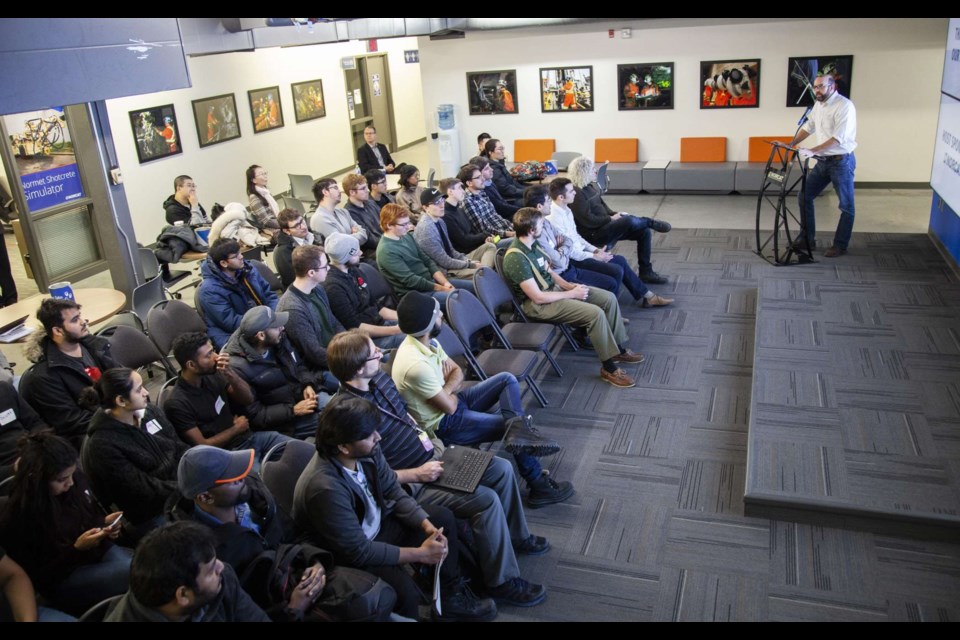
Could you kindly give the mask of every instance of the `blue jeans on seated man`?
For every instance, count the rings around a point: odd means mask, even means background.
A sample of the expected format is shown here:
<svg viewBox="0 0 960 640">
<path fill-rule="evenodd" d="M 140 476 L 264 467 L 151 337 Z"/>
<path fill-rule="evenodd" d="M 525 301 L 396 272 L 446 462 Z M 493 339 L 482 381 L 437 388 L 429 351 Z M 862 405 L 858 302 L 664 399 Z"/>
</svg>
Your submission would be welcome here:
<svg viewBox="0 0 960 640">
<path fill-rule="evenodd" d="M 618 280 L 616 290 L 600 286 L 612 292 L 615 296 L 619 296 L 620 284 L 624 284 L 634 300 L 640 300 L 647 293 L 648 289 L 636 272 L 632 269 L 624 256 L 616 254 L 609 262 L 593 259 L 581 261 L 571 261 L 571 265 L 575 266 L 579 269 L 586 269 Z M 591 286 L 599 286 L 586 282 L 582 282 Z"/>
<path fill-rule="evenodd" d="M 82 565 L 76 568 L 59 583 L 51 597 L 58 609 L 72 615 L 81 615 L 89 608 L 103 600 L 126 592 L 129 585 L 130 564 L 134 553 L 129 549 L 113 545 L 98 562 Z"/>
<path fill-rule="evenodd" d="M 838 196 L 841 215 L 832 244 L 840 249 L 847 249 L 851 238 L 855 215 L 854 186 L 854 174 L 856 167 L 856 161 L 854 153 L 837 156 L 830 156 L 818 161 L 815 167 L 807 174 L 805 197 L 800 199 L 804 233 L 812 246 L 815 240 L 816 226 L 814 200 L 832 183 Z"/>
<path fill-rule="evenodd" d="M 455 289 L 464 289 L 475 295 L 476 291 L 471 280 L 453 279 L 447 279 Z M 428 293 L 441 304 L 441 310 L 445 311 L 446 300 L 450 293 L 446 291 L 434 291 Z"/>
<path fill-rule="evenodd" d="M 437 429 L 437 436 L 446 444 L 470 446 L 499 440 L 504 436 L 506 420 L 523 414 L 519 382 L 512 374 L 504 372 L 491 377 L 477 384 L 457 392 L 458 405 L 455 413 L 443 417 Z M 538 460 L 529 454 L 514 455 L 521 476 L 529 482 L 539 478 L 542 469 Z M 487 413 L 499 403 L 500 413 Z"/>
<path fill-rule="evenodd" d="M 589 237 L 584 236 L 591 244 L 609 249 L 620 240 L 633 240 L 637 242 L 638 269 L 640 273 L 653 271 L 651 259 L 652 253 L 652 231 L 650 227 L 651 219 L 647 217 L 641 217 L 629 215 L 622 215 L 619 219 L 613 220 L 598 230 L 591 233 Z"/>
</svg>

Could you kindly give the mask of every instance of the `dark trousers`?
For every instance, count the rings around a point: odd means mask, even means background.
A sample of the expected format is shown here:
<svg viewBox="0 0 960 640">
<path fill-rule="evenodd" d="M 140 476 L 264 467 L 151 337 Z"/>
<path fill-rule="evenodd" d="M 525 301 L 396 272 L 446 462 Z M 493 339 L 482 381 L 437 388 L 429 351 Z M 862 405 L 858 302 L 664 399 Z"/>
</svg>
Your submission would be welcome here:
<svg viewBox="0 0 960 640">
<path fill-rule="evenodd" d="M 379 577 L 389 584 L 397 592 L 397 603 L 395 611 L 405 617 L 416 619 L 422 594 L 416 583 L 403 566 L 365 566 L 364 570 Z M 447 508 L 435 505 L 421 505 L 427 513 L 432 524 L 443 532 L 448 541 L 449 551 L 440 571 L 442 586 L 447 587 L 459 580 L 459 546 L 455 519 L 452 512 Z M 380 532 L 374 540 L 402 547 L 419 547 L 426 537 L 422 529 L 409 527 L 392 515 L 382 519 Z"/>
</svg>

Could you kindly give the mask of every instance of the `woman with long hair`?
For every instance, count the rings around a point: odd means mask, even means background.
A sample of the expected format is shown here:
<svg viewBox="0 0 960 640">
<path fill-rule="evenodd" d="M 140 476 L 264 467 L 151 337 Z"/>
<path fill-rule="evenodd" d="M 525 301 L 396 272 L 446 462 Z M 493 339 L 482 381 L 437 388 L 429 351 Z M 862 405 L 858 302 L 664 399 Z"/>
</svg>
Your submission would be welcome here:
<svg viewBox="0 0 960 640">
<path fill-rule="evenodd" d="M 418 221 L 422 206 L 420 199 L 423 188 L 419 183 L 420 179 L 420 173 L 416 166 L 407 164 L 400 170 L 399 179 L 400 190 L 396 193 L 396 202 L 409 210 L 411 214 L 411 220 L 415 225 Z"/>
<path fill-rule="evenodd" d="M 246 190 L 249 202 L 249 209 L 253 217 L 253 222 L 259 229 L 275 235 L 280 227 L 277 218 L 280 208 L 268 189 L 268 173 L 264 168 L 257 165 L 251 165 L 246 171 Z"/>
<path fill-rule="evenodd" d="M 82 465 L 100 499 L 123 510 L 127 524 L 126 533 L 136 540 L 149 530 L 163 523 L 164 505 L 169 496 L 177 491 L 177 471 L 180 458 L 189 447 L 178 436 L 174 428 L 160 408 L 150 402 L 141 377 L 136 371 L 119 367 L 106 370 L 96 384 L 83 393 L 79 401 L 94 412 L 81 453 Z"/>
<path fill-rule="evenodd" d="M 42 431 L 23 437 L 20 442 L 20 459 L 7 502 L 0 513 L 0 539 L 10 556 L 24 568 L 42 594 L 67 613 L 78 615 L 102 600 L 125 592 L 128 586 L 131 552 L 112 543 L 120 534 L 120 512 L 105 515 L 94 499 L 85 475 L 78 468 L 78 454 L 69 442 L 50 431 Z"/>
</svg>

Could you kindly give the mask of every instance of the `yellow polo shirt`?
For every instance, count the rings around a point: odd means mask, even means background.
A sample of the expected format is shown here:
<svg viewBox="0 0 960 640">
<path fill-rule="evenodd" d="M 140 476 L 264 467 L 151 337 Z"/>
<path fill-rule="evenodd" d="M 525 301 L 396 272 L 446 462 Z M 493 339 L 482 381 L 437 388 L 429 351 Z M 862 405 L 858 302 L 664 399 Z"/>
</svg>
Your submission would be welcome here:
<svg viewBox="0 0 960 640">
<path fill-rule="evenodd" d="M 407 405 L 409 411 L 419 425 L 433 437 L 440 422 L 445 414 L 426 400 L 436 396 L 442 389 L 444 384 L 442 362 L 449 358 L 436 340 L 432 341 L 432 347 L 427 347 L 414 337 L 407 336 L 395 355 L 392 370 L 392 378 Z"/>
</svg>

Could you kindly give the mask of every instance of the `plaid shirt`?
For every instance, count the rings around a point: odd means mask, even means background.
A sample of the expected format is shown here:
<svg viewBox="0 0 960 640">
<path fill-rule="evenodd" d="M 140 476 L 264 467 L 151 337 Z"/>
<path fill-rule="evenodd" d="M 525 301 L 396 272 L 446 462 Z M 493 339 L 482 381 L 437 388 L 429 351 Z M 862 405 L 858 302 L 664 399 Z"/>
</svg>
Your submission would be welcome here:
<svg viewBox="0 0 960 640">
<path fill-rule="evenodd" d="M 474 231 L 481 232 L 491 235 L 501 235 L 512 230 L 512 225 L 497 213 L 493 204 L 486 192 L 473 193 L 468 190 L 463 205 L 471 222 Z"/>
</svg>

